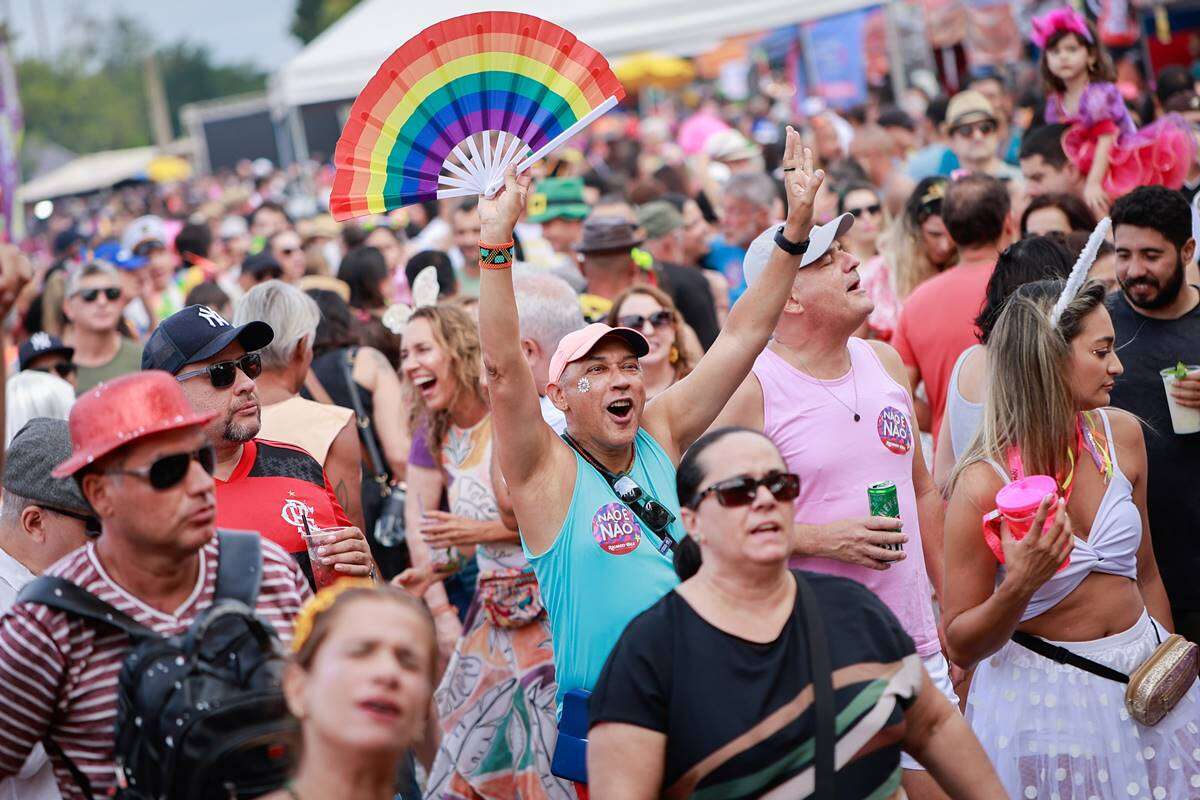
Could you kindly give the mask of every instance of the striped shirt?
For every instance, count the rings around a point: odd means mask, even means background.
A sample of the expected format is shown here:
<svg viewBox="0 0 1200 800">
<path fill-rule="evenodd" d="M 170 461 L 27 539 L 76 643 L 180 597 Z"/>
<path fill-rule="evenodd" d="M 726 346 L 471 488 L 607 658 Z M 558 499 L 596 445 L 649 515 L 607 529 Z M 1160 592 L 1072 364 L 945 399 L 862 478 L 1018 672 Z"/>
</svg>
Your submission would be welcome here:
<svg viewBox="0 0 1200 800">
<path fill-rule="evenodd" d="M 38 604 L 18 603 L 0 619 L 0 780 L 17 772 L 36 743 L 49 736 L 88 778 L 96 797 L 104 796 L 115 785 L 114 748 L 119 673 L 129 649 L 128 635 Z M 127 592 L 107 574 L 91 542 L 53 565 L 45 574 L 68 579 L 162 636 L 181 634 L 214 600 L 219 548 L 216 536 L 199 553 L 199 574 L 195 588 L 173 615 L 155 610 Z M 294 617 L 312 592 L 294 560 L 265 538 L 262 542 L 263 572 L 256 610 L 261 619 L 272 625 L 285 644 L 291 641 Z M 57 782 L 66 800 L 85 800 L 62 760 L 52 757 Z"/>
</svg>

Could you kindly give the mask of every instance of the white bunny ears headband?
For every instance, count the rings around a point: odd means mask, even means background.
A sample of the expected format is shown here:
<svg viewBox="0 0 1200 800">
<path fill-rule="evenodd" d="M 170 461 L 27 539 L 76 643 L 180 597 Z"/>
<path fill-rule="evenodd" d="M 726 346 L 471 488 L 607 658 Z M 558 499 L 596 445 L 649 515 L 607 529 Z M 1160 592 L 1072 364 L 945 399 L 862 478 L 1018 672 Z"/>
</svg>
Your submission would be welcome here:
<svg viewBox="0 0 1200 800">
<path fill-rule="evenodd" d="M 1110 218 L 1104 217 L 1098 224 L 1089 237 L 1086 244 L 1073 267 L 1062 292 L 1051 310 L 1049 320 L 1052 327 L 1057 328 L 1063 314 L 1087 279 L 1088 274 L 1097 257 L 1099 249 L 1112 227 Z"/>
<path fill-rule="evenodd" d="M 436 305 L 440 292 L 436 267 L 428 266 L 421 270 L 413 281 L 412 289 L 413 303 L 411 307 L 402 303 L 397 303 L 388 307 L 381 319 L 382 324 L 394 335 L 403 336 L 409 321 L 416 310 L 421 308 Z"/>
</svg>

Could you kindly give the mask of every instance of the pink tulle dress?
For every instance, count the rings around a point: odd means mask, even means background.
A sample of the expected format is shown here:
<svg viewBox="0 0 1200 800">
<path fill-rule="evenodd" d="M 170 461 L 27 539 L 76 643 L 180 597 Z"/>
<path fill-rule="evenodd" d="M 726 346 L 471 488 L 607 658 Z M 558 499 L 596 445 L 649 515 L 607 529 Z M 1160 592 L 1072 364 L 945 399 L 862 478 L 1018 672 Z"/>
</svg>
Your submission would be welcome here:
<svg viewBox="0 0 1200 800">
<path fill-rule="evenodd" d="M 1111 198 L 1115 199 L 1142 185 L 1162 185 L 1172 189 L 1181 189 L 1197 147 L 1189 125 L 1178 114 L 1169 114 L 1140 129 L 1135 127 L 1117 87 L 1108 82 L 1092 82 L 1083 91 L 1077 114 L 1069 115 L 1064 108 L 1061 95 L 1054 94 L 1047 100 L 1046 123 L 1060 123 L 1069 125 L 1062 142 L 1065 154 L 1086 176 L 1090 170 L 1099 138 L 1111 134 L 1116 137 L 1109 158 L 1109 168 L 1102 185 Z"/>
</svg>

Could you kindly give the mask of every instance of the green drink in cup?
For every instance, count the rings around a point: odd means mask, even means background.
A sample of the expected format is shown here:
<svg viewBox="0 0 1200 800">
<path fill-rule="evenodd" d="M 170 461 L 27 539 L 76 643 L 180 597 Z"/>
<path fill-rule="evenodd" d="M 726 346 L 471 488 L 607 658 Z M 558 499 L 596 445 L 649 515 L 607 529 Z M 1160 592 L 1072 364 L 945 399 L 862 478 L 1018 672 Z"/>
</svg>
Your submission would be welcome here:
<svg viewBox="0 0 1200 800">
<path fill-rule="evenodd" d="M 1176 366 L 1159 371 L 1163 381 L 1173 429 L 1175 434 L 1192 434 L 1200 432 L 1200 409 L 1186 407 L 1179 404 L 1170 391 L 1174 383 L 1190 374 L 1200 370 L 1200 365 L 1185 365 L 1180 361 Z"/>
</svg>

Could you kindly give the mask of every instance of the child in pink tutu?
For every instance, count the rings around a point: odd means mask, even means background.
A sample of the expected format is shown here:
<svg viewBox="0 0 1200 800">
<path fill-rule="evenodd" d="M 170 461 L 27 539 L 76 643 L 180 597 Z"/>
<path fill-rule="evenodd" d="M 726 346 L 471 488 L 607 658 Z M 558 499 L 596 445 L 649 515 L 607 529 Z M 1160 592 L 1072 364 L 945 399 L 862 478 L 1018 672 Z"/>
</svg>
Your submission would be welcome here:
<svg viewBox="0 0 1200 800">
<path fill-rule="evenodd" d="M 1117 87 L 1112 82 L 1116 76 L 1110 57 L 1098 40 L 1094 27 L 1081 14 L 1069 8 L 1060 8 L 1033 20 L 1033 41 L 1041 50 L 1041 72 L 1048 94 L 1045 121 L 1070 125 L 1063 138 L 1063 151 L 1087 178 L 1083 198 L 1098 217 L 1106 215 L 1110 201 L 1141 185 L 1160 184 L 1176 190 L 1182 186 L 1196 146 L 1187 123 L 1176 115 L 1168 115 L 1139 130 L 1134 125 Z"/>
</svg>

